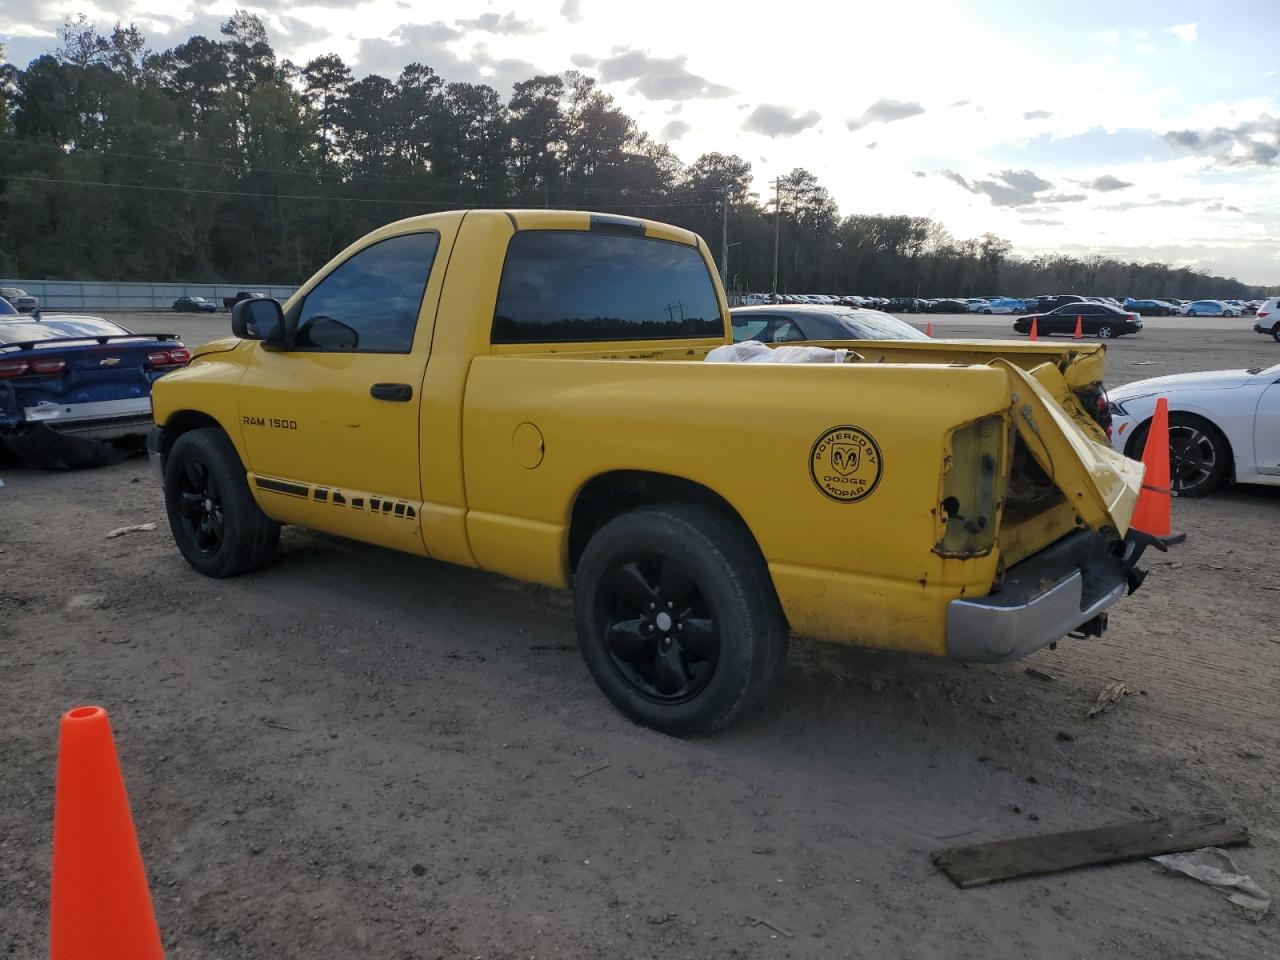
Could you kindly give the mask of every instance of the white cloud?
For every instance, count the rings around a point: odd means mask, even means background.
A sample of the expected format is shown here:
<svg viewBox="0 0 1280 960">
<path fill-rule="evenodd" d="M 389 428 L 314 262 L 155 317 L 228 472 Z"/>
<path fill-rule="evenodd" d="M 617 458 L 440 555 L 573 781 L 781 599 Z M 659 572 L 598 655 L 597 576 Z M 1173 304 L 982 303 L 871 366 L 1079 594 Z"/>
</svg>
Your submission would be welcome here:
<svg viewBox="0 0 1280 960">
<path fill-rule="evenodd" d="M 1195 42 L 1197 38 L 1197 22 L 1188 23 L 1176 25 L 1165 28 L 1165 32 L 1172 34 L 1180 38 L 1185 42 L 1189 44 Z"/>
<path fill-rule="evenodd" d="M 1096 42 L 1108 46 L 1114 46 L 1119 43 L 1120 35 L 1118 30 L 1114 29 L 1105 29 L 1095 33 L 1093 37 Z"/>
</svg>

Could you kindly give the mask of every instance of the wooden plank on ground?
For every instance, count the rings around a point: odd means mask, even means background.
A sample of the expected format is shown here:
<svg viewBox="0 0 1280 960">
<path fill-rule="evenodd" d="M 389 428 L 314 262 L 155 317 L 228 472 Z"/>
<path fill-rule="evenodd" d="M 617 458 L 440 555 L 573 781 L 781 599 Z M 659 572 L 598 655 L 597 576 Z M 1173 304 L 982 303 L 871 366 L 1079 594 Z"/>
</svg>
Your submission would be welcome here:
<svg viewBox="0 0 1280 960">
<path fill-rule="evenodd" d="M 933 851 L 930 860 L 962 889 L 1019 877 L 1052 873 L 1085 866 L 1132 860 L 1204 847 L 1246 844 L 1249 839 L 1247 828 L 1229 823 L 1222 816 L 1202 815 L 1144 821 L 1108 827 L 1043 835 Z"/>
</svg>

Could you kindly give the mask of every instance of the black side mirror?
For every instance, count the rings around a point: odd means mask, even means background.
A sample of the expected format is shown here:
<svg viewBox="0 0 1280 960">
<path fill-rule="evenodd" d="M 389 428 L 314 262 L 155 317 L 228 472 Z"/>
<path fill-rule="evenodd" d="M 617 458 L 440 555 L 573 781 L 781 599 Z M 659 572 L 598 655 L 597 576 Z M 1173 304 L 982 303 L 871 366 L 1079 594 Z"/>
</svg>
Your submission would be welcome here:
<svg viewBox="0 0 1280 960">
<path fill-rule="evenodd" d="M 232 312 L 232 333 L 242 339 L 260 340 L 268 343 L 283 341 L 285 334 L 285 325 L 282 307 L 277 300 L 266 298 L 243 299 L 234 305 Z"/>
</svg>

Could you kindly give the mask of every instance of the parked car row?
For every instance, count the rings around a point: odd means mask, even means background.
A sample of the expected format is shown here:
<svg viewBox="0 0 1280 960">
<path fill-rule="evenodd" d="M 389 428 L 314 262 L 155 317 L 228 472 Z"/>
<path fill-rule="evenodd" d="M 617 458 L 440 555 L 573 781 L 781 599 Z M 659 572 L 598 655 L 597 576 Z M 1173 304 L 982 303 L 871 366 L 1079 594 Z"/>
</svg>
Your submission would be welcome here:
<svg viewBox="0 0 1280 960">
<path fill-rule="evenodd" d="M 1259 300 L 1243 301 L 1238 299 L 1189 301 L 1173 298 L 1120 298 L 1066 294 L 1015 298 L 1006 296 L 921 298 L 889 298 L 853 295 L 787 294 L 771 294 L 755 293 L 743 298 L 743 306 L 774 304 L 862 307 L 884 310 L 893 313 L 973 313 L 985 315 L 1046 313 L 1064 305 L 1075 303 L 1095 303 L 1146 316 L 1235 317 L 1255 315 L 1264 301 Z"/>
</svg>

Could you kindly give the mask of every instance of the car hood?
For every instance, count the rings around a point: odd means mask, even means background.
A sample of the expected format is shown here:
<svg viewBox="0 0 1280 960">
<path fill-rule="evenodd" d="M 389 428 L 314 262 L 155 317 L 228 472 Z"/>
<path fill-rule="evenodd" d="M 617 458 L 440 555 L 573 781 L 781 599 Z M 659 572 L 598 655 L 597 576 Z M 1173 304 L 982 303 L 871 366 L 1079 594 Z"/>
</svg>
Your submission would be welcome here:
<svg viewBox="0 0 1280 960">
<path fill-rule="evenodd" d="M 1165 394 L 1190 390 L 1221 390 L 1238 388 L 1250 382 L 1251 376 L 1246 369 L 1222 371 L 1207 371 L 1178 374 L 1141 380 L 1120 387 L 1107 389 L 1109 397 L 1115 401 L 1159 393 Z"/>
</svg>

